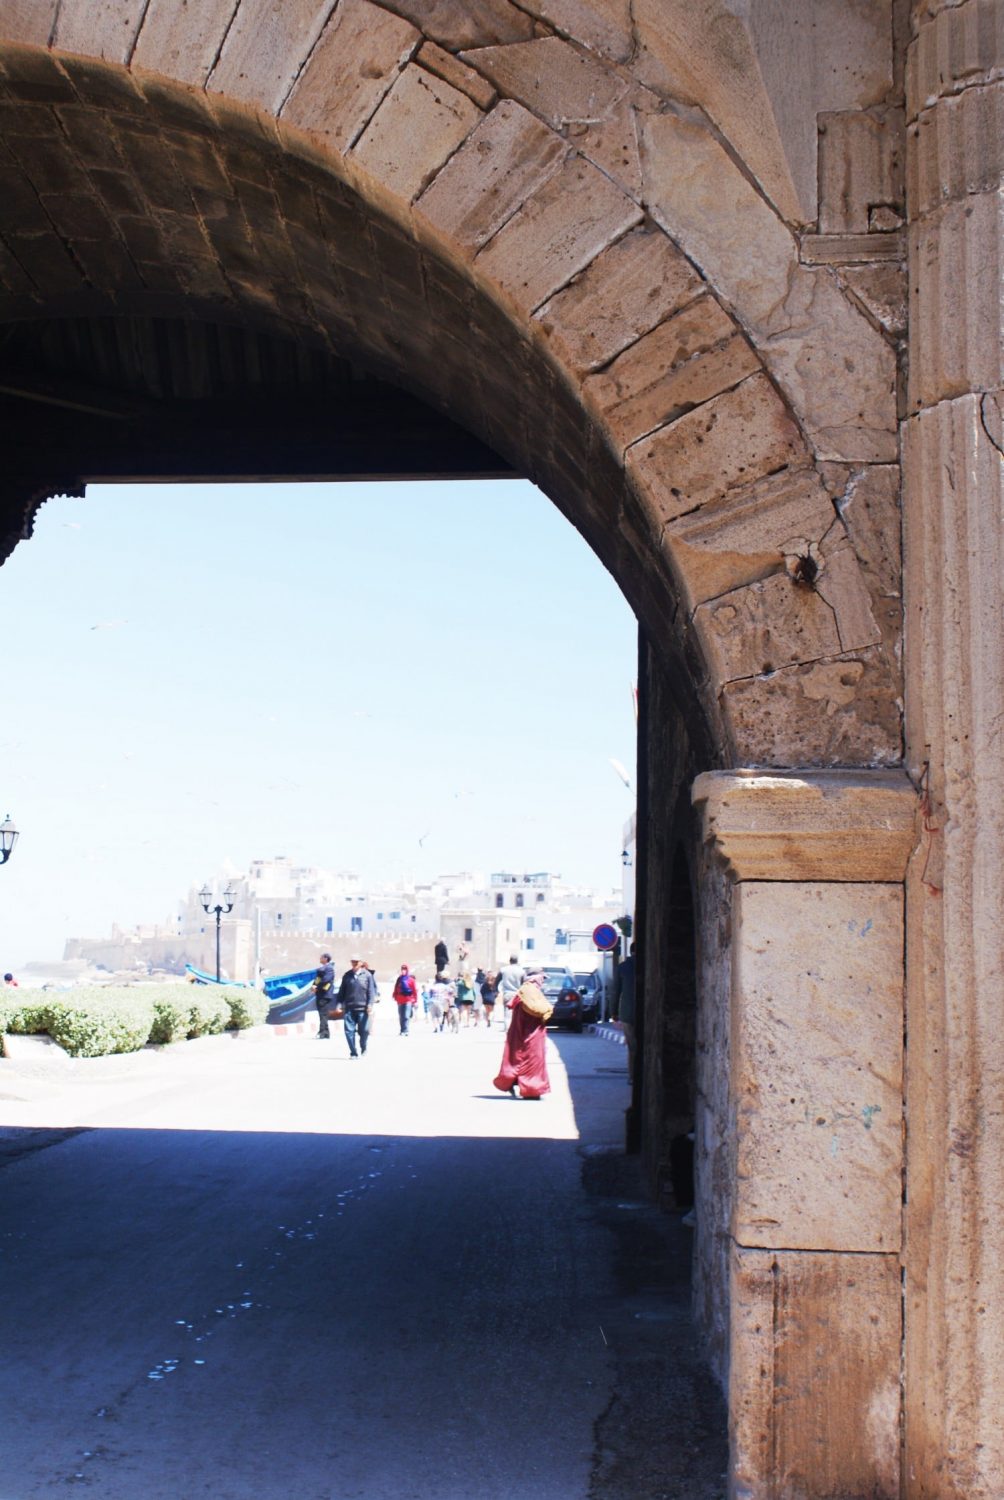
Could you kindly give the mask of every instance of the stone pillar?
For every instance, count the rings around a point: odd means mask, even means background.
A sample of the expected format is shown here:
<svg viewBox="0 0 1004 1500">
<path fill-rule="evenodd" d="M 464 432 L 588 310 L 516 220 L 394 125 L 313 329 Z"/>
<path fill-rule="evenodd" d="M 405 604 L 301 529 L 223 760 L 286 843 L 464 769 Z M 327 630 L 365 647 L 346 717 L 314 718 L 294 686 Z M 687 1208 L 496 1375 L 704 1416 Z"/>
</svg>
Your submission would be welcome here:
<svg viewBox="0 0 1004 1500">
<path fill-rule="evenodd" d="M 903 772 L 810 772 L 768 774 L 711 772 L 697 778 L 692 796 L 702 815 L 703 837 L 730 877 L 731 989 L 728 1024 L 727 1235 L 728 1375 L 732 1500 L 899 1499 L 901 1390 L 902 1081 L 904 956 L 903 878 L 916 834 L 916 795 Z M 699 1179 L 698 1221 L 716 1218 Z"/>
<path fill-rule="evenodd" d="M 1002 324 L 1004 113 L 1004 4 L 999 0 L 925 0 L 913 6 L 913 35 L 907 61 L 909 267 L 911 292 L 909 415 L 903 425 L 906 636 L 907 765 L 923 794 L 923 839 L 908 873 L 908 1036 L 904 1495 L 911 1500 L 999 1500 L 1004 1493 L 1004 743 L 1004 330 Z"/>
</svg>

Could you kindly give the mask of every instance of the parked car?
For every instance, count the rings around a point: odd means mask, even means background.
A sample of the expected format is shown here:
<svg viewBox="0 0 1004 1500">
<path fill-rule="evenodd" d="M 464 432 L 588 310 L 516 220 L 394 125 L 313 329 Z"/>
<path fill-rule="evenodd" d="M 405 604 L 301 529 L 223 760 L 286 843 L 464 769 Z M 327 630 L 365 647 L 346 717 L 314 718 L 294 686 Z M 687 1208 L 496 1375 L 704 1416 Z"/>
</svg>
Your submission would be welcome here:
<svg viewBox="0 0 1004 1500">
<path fill-rule="evenodd" d="M 601 1020 L 604 994 L 603 978 L 599 970 L 588 972 L 573 972 L 573 981 L 582 998 L 582 1018 L 585 1023 L 594 1023 Z"/>
<path fill-rule="evenodd" d="M 542 989 L 552 1004 L 553 1011 L 549 1024 L 557 1026 L 565 1026 L 576 1032 L 581 1032 L 583 1028 L 583 1001 L 569 970 L 554 969 L 545 974 Z"/>
</svg>

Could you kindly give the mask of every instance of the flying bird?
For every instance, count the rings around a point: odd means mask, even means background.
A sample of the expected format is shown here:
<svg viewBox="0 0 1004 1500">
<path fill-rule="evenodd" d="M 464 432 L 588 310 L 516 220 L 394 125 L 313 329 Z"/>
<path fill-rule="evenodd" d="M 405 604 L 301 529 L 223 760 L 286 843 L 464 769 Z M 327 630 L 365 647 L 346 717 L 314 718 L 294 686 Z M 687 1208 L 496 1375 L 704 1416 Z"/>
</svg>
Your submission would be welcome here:
<svg viewBox="0 0 1004 1500">
<path fill-rule="evenodd" d="M 90 629 L 93 631 L 104 629 L 110 629 L 119 627 L 128 623 L 126 620 L 118 619 L 114 620 L 104 621 L 91 626 Z"/>
<path fill-rule="evenodd" d="M 619 777 L 627 788 L 631 790 L 631 782 L 628 774 L 625 768 L 620 761 L 613 757 L 609 757 L 609 762 L 612 766 Z"/>
</svg>

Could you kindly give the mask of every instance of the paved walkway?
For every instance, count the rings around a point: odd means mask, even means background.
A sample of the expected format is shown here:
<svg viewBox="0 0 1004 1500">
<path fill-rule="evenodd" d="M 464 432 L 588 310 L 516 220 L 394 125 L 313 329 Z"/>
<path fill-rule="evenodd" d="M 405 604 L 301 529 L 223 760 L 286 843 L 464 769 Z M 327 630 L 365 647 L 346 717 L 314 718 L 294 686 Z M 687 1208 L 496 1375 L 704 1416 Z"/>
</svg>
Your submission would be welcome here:
<svg viewBox="0 0 1004 1500">
<path fill-rule="evenodd" d="M 215 1500 L 474 1500 L 720 1500 L 723 1464 L 721 1405 L 696 1359 L 687 1313 L 686 1230 L 650 1206 L 619 1146 L 627 1097 L 623 1052 L 585 1034 L 549 1041 L 553 1094 L 543 1102 L 513 1101 L 490 1087 L 501 1050 L 501 1031 L 397 1037 L 393 1016 L 380 1015 L 369 1057 L 351 1062 L 343 1041 L 220 1041 L 65 1067 L 46 1081 L 0 1062 L 0 1121 L 6 1134 L 4 1267 L 9 1288 L 0 1390 L 6 1411 L 3 1500 L 34 1500 L 86 1483 L 105 1500 L 174 1500 L 211 1493 Z"/>
</svg>

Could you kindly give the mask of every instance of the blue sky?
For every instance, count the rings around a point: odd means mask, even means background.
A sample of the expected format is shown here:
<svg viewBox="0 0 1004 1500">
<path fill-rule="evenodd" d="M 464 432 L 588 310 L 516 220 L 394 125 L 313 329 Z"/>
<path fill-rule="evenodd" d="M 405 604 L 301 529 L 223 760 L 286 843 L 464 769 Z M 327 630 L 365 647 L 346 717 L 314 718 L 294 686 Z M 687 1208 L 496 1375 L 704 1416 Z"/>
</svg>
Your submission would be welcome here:
<svg viewBox="0 0 1004 1500">
<path fill-rule="evenodd" d="M 225 867 L 276 854 L 377 880 L 463 869 L 547 869 L 603 887 L 620 883 L 621 828 L 634 803 L 608 759 L 633 767 L 636 628 L 632 613 L 598 559 L 549 501 L 525 481 L 461 483 L 91 486 L 85 500 L 52 500 L 0 574 L 0 629 L 8 646 L 0 743 L 0 816 L 9 809 L 22 834 L 13 858 L 0 873 L 0 967 L 60 956 L 66 936 L 101 936 L 111 927 L 166 919 L 186 889 Z"/>
</svg>

